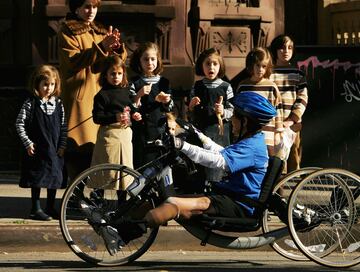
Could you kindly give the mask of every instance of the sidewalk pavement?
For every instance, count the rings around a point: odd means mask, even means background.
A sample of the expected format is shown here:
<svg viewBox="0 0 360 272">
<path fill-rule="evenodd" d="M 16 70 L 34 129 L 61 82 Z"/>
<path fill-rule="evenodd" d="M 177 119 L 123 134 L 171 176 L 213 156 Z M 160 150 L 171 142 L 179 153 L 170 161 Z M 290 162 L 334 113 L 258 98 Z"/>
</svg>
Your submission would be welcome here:
<svg viewBox="0 0 360 272">
<path fill-rule="evenodd" d="M 0 255 L 15 252 L 27 252 L 33 251 L 40 252 L 44 251 L 65 252 L 71 252 L 63 239 L 58 220 L 46 221 L 37 221 L 28 219 L 31 207 L 30 190 L 18 187 L 18 173 L 14 172 L 0 172 Z M 221 251 L 226 250 L 209 245 L 201 246 L 199 240 L 195 238 L 174 221 L 170 221 L 168 226 L 162 226 L 156 239 L 150 250 L 184 250 Z M 60 207 L 61 198 L 65 190 L 58 190 L 56 203 L 57 207 Z M 41 190 L 41 201 L 45 205 L 46 190 Z M 273 250 L 268 246 L 259 248 L 259 250 Z"/>
</svg>

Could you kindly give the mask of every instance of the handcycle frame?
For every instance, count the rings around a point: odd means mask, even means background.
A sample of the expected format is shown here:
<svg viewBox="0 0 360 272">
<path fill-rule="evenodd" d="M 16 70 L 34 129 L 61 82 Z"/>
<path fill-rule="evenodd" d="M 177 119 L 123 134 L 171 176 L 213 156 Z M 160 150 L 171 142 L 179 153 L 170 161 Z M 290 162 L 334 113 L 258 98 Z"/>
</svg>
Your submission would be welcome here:
<svg viewBox="0 0 360 272">
<path fill-rule="evenodd" d="M 178 158 L 178 153 L 162 142 L 158 141 L 157 147 L 165 150 L 162 156 L 148 164 L 142 173 L 128 168 L 124 166 L 107 164 L 95 166 L 83 172 L 66 190 L 62 200 L 60 226 L 65 240 L 70 247 L 79 257 L 88 262 L 103 266 L 110 266 L 126 264 L 135 260 L 145 253 L 154 241 L 159 228 L 149 229 L 146 224 L 141 218 L 133 219 L 127 219 L 129 212 L 135 207 L 139 207 L 146 202 L 154 207 L 162 203 L 169 195 L 169 190 L 172 184 L 172 168 Z M 105 210 L 100 208 L 97 212 L 105 219 L 105 225 L 119 226 L 127 220 L 132 224 L 137 224 L 143 226 L 149 230 L 149 235 L 138 249 L 124 257 L 104 257 L 107 253 L 105 249 L 101 258 L 98 253 L 93 256 L 85 250 L 81 248 L 72 236 L 69 226 L 68 206 L 71 199 L 77 200 L 88 197 L 76 193 L 79 187 L 86 186 L 91 173 L 98 171 L 105 171 L 105 169 L 112 171 L 116 170 L 123 174 L 131 174 L 134 178 L 134 182 L 126 189 L 130 198 L 120 205 Z M 188 232 L 201 241 L 201 245 L 210 244 L 217 247 L 232 249 L 250 249 L 274 244 L 280 239 L 289 235 L 289 229 L 296 232 L 296 226 L 286 226 L 273 230 L 264 229 L 265 219 L 261 217 L 249 220 L 251 226 L 246 226 L 247 220 L 206 216 L 187 220 L 177 220 Z M 282 169 L 275 169 L 275 171 L 269 193 L 275 194 L 276 182 L 280 184 L 283 179 L 279 178 Z M 255 236 L 232 236 L 225 232 L 247 232 L 261 229 L 261 224 L 263 233 Z M 316 173 L 319 168 L 308 168 L 292 173 L 284 178 L 312 174 Z M 280 252 L 274 248 L 278 252 L 284 256 L 294 260 L 304 260 L 307 258 L 297 256 L 293 257 Z M 261 214 L 266 215 L 265 211 L 269 208 L 266 196 Z M 347 267 L 351 265 L 336 264 L 335 267 Z M 88 218 L 83 218 L 84 222 L 92 225 Z M 287 209 L 290 218 L 293 207 Z M 305 254 L 309 258 L 313 260 L 313 255 Z M 315 258 L 321 258 L 322 254 L 317 254 Z M 297 248 L 302 249 L 301 245 L 296 244 Z M 323 265 L 332 266 L 332 262 Z M 91 189 L 107 189 L 104 187 Z M 290 220 L 290 224 L 294 224 L 294 220 Z M 322 261 L 314 260 L 322 265 Z M 223 225 L 228 225 L 224 230 Z M 230 227 L 233 223 L 235 228 Z M 96 233 L 96 228 L 92 227 Z M 300 243 L 299 239 L 295 240 Z"/>
</svg>

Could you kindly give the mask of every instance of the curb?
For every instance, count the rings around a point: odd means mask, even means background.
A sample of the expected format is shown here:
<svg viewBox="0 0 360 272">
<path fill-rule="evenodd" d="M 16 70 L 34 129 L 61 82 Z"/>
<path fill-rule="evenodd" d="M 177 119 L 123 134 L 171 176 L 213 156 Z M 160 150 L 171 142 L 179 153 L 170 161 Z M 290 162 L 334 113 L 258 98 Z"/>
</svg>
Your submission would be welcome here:
<svg viewBox="0 0 360 272">
<path fill-rule="evenodd" d="M 32 220 L 16 219 L 2 219 L 0 225 L 1 230 L 0 241 L 0 254 L 37 251 L 35 252 L 69 252 L 71 251 L 63 239 L 60 227 L 57 221 L 54 221 L 49 223 L 37 222 Z M 230 251 L 227 249 L 219 248 L 211 245 L 201 246 L 200 241 L 189 233 L 181 226 L 175 222 L 171 221 L 168 226 L 161 226 L 158 234 L 154 243 L 149 250 L 152 251 L 172 251 L 176 250 L 191 251 Z M 254 251 L 260 250 L 263 251 L 272 250 L 269 246 L 265 246 L 258 249 L 250 249 Z M 244 236 L 250 233 L 244 233 Z"/>
</svg>

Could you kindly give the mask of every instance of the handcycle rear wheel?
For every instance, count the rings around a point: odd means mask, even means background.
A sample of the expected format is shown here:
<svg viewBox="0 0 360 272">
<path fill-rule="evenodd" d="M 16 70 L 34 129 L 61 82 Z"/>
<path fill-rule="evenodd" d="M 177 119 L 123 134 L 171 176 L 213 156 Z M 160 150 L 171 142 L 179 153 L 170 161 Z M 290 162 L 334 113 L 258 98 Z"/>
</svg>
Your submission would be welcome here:
<svg viewBox="0 0 360 272">
<path fill-rule="evenodd" d="M 277 194 L 281 196 L 285 201 L 288 201 L 292 191 L 299 182 L 310 174 L 316 171 L 322 169 L 315 167 L 308 167 L 306 168 L 302 168 L 291 172 L 284 176 L 280 180 L 273 190 L 273 194 Z M 270 244 L 271 247 L 278 253 L 284 257 L 291 260 L 298 261 L 304 261 L 309 260 L 296 246 L 289 233 L 288 235 Z M 270 212 L 269 210 L 265 210 L 263 218 L 263 232 L 266 233 L 281 228 L 286 227 L 286 224 L 279 219 L 275 214 Z"/>
<path fill-rule="evenodd" d="M 291 236 L 299 249 L 311 260 L 319 264 L 330 267 L 342 268 L 354 266 L 360 263 L 360 224 L 358 216 L 358 199 L 355 203 L 353 192 L 359 188 L 360 184 L 360 177 L 348 171 L 341 169 L 325 169 L 313 173 L 301 181 L 293 191 L 290 197 L 288 207 L 289 227 Z"/>
<path fill-rule="evenodd" d="M 60 226 L 64 239 L 73 252 L 82 259 L 87 262 L 101 266 L 115 266 L 129 263 L 138 258 L 147 251 L 155 239 L 158 232 L 158 228 L 149 228 L 143 224 L 141 227 L 137 225 L 127 225 L 128 229 L 117 230 L 127 233 L 132 230 L 131 239 L 126 240 L 126 245 L 119 248 L 117 253 L 113 257 L 109 254 L 105 246 L 103 238 L 100 236 L 96 225 L 91 223 L 81 208 L 80 203 L 84 201 L 95 207 L 91 214 L 100 218 L 106 218 L 111 216 L 118 207 L 129 201 L 129 195 L 125 200 L 124 195 L 124 191 L 110 189 L 106 189 L 119 179 L 120 176 L 127 176 L 133 180 L 141 176 L 138 172 L 125 166 L 113 164 L 101 164 L 90 168 L 81 173 L 71 184 L 66 190 L 63 196 L 61 204 L 60 222 Z M 154 202 L 150 199 L 144 199 L 140 210 L 138 210 L 138 218 L 142 217 L 148 210 L 154 207 Z M 136 210 L 135 206 L 128 210 Z"/>
</svg>

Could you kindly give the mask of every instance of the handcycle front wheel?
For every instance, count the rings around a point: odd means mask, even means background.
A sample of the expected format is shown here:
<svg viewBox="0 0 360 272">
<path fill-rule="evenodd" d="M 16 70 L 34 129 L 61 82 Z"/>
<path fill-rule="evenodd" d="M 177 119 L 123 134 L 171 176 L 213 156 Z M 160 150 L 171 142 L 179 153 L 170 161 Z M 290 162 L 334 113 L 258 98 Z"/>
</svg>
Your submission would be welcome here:
<svg viewBox="0 0 360 272">
<path fill-rule="evenodd" d="M 289 229 L 294 242 L 297 246 L 308 258 L 317 263 L 328 267 L 343 268 L 354 266 L 360 263 L 360 224 L 358 216 L 358 207 L 359 201 L 354 199 L 354 192 L 360 187 L 360 177 L 348 171 L 341 169 L 325 169 L 313 173 L 301 181 L 293 191 L 290 197 L 288 205 Z"/>
<path fill-rule="evenodd" d="M 291 172 L 284 176 L 280 180 L 276 185 L 273 190 L 273 194 L 276 194 L 286 201 L 288 201 L 291 193 L 298 183 L 310 174 L 316 171 L 322 169 L 317 167 L 308 167 L 306 168 L 302 168 Z M 270 244 L 271 247 L 278 253 L 284 257 L 291 260 L 298 261 L 306 261 L 310 260 L 297 248 L 290 235 L 288 235 Z M 263 218 L 263 223 L 262 225 L 264 234 L 265 233 L 288 226 L 279 219 L 277 215 L 273 213 L 268 210 L 265 210 Z"/>
<path fill-rule="evenodd" d="M 63 237 L 67 244 L 76 255 L 87 262 L 101 266 L 116 266 L 126 264 L 133 261 L 138 258 L 147 251 L 155 239 L 158 232 L 158 228 L 150 228 L 143 224 L 124 224 L 119 226 L 115 226 L 125 244 L 113 256 L 109 254 L 99 230 L 99 224 L 94 224 L 91 220 L 98 220 L 102 224 L 106 224 L 103 218 L 110 218 L 118 208 L 132 200 L 124 191 L 116 190 L 116 184 L 122 178 L 127 177 L 128 181 L 136 179 L 141 175 L 136 171 L 122 165 L 112 164 L 101 164 L 90 168 L 81 173 L 71 184 L 64 193 L 61 204 L 60 222 L 60 226 Z M 142 218 L 145 213 L 154 206 L 152 199 L 143 199 L 141 203 L 130 207 L 132 215 L 138 218 Z M 85 203 L 92 207 L 90 220 L 88 215 L 82 208 L 81 203 Z"/>
</svg>

